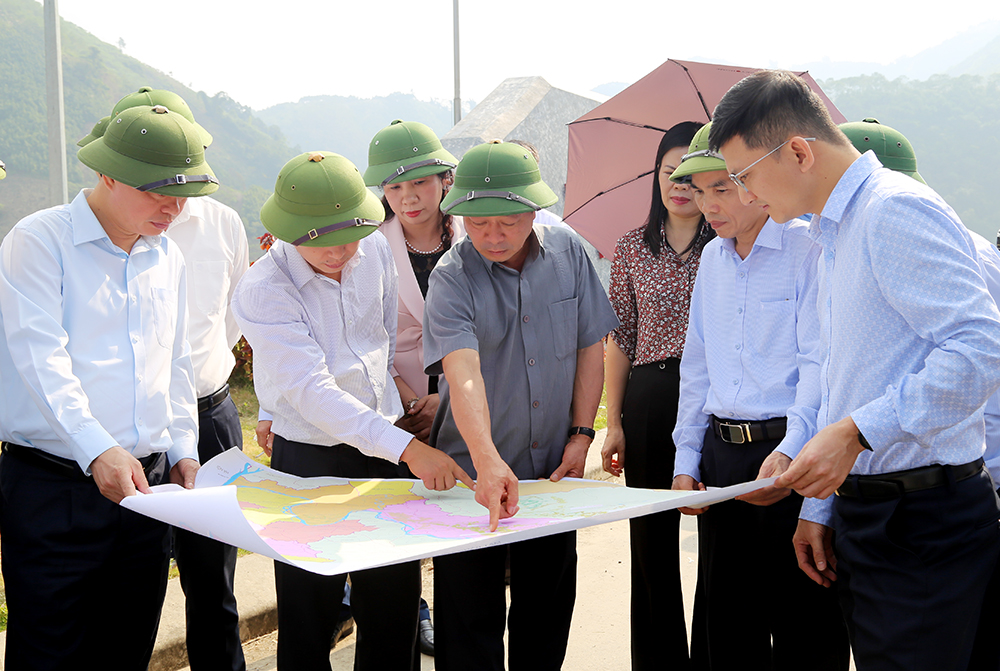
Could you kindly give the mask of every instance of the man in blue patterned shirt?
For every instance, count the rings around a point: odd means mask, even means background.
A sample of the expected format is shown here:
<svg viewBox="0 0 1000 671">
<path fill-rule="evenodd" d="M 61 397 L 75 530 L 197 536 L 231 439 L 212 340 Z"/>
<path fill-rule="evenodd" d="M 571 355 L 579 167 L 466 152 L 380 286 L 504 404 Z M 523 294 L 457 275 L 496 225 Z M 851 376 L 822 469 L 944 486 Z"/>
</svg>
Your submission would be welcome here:
<svg viewBox="0 0 1000 671">
<path fill-rule="evenodd" d="M 722 153 L 744 203 L 757 202 L 778 222 L 813 212 L 810 234 L 822 245 L 818 305 L 821 329 L 820 429 L 776 483 L 807 496 L 795 540 L 800 566 L 819 583 L 837 582 L 858 669 L 967 669 L 987 581 L 1000 553 L 1000 505 L 983 465 L 984 437 L 983 405 L 1000 384 L 1000 316 L 981 276 L 974 243 L 957 215 L 935 192 L 904 175 L 883 168 L 871 152 L 861 156 L 832 122 L 822 102 L 799 77 L 781 71 L 760 71 L 733 86 L 716 109 L 709 145 Z"/>
</svg>

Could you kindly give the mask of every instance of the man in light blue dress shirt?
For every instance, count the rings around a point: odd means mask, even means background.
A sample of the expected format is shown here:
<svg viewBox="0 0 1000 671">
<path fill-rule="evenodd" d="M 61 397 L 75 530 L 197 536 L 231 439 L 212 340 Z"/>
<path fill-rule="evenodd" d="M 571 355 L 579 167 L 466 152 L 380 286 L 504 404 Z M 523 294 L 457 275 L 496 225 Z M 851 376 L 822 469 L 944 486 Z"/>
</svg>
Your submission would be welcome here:
<svg viewBox="0 0 1000 671">
<path fill-rule="evenodd" d="M 6 648 L 7 669 L 89 668 L 99 660 L 116 669 L 145 669 L 151 656 L 166 584 L 169 541 L 168 526 L 119 507 L 122 498 L 169 480 L 191 488 L 198 468 L 195 391 L 187 332 L 186 277 L 181 251 L 161 234 L 183 208 L 186 198 L 211 194 L 219 185 L 204 158 L 204 149 L 194 125 L 166 108 L 145 106 L 127 110 L 112 119 L 104 137 L 79 150 L 79 159 L 99 174 L 95 189 L 82 191 L 71 204 L 40 211 L 20 221 L 0 245 L 0 315 L 5 337 L 0 343 L 0 413 L 3 567 L 9 612 Z"/>
<path fill-rule="evenodd" d="M 873 118 L 867 118 L 862 121 L 840 124 L 840 128 L 859 152 L 872 151 L 884 167 L 907 175 L 926 185 L 917 168 L 917 160 L 912 145 L 903 134 Z M 1000 648 L 992 637 L 1000 630 L 1000 566 L 998 566 L 987 586 L 975 644 L 969 666 L 970 671 L 1000 668 Z M 984 455 L 985 465 L 995 485 L 1000 482 L 1000 390 L 991 396 L 984 407 L 986 451 Z M 976 248 L 981 273 L 991 296 L 1000 306 L 1000 252 L 995 245 L 971 229 L 970 235 Z"/>
<path fill-rule="evenodd" d="M 732 87 L 716 109 L 709 145 L 722 153 L 744 203 L 762 205 L 777 222 L 814 212 L 810 233 L 822 246 L 818 300 L 822 345 L 820 429 L 776 483 L 807 496 L 794 542 L 802 569 L 820 584 L 836 580 L 858 669 L 965 669 L 968 665 L 986 586 L 1000 553 L 1000 504 L 983 464 L 984 442 L 983 406 L 1000 384 L 1000 315 L 982 277 L 975 245 L 958 216 L 936 193 L 912 179 L 883 168 L 871 152 L 861 156 L 831 120 L 822 102 L 801 79 L 785 71 L 759 71 Z"/>
<path fill-rule="evenodd" d="M 818 248 L 807 235 L 807 223 L 796 219 L 779 226 L 757 204 L 743 205 L 718 153 L 708 150 L 710 123 L 697 132 L 686 155 L 670 179 L 690 183 L 697 204 L 719 237 L 706 245 L 692 296 L 689 325 L 681 365 L 680 401 L 673 438 L 677 448 L 674 467 L 674 488 L 690 490 L 712 486 L 727 486 L 761 477 L 781 475 L 814 432 L 819 399 L 819 328 L 816 306 Z M 704 588 L 709 661 L 711 668 L 799 669 L 806 654 L 815 660 L 810 669 L 847 670 L 849 663 L 847 635 L 834 594 L 813 583 L 798 569 L 791 543 L 803 497 L 772 487 L 731 502 L 686 512 L 699 515 L 699 578 Z M 775 588 L 814 614 L 808 620 L 769 595 Z M 740 605 L 757 602 L 756 616 L 749 619 Z"/>
</svg>

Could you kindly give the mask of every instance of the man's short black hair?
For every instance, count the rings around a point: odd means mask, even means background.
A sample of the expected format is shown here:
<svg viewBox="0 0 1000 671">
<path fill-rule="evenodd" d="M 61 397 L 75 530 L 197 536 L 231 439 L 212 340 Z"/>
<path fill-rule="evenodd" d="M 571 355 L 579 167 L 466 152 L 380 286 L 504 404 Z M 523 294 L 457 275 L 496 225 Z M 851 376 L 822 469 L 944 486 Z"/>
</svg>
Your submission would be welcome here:
<svg viewBox="0 0 1000 671">
<path fill-rule="evenodd" d="M 735 84 L 723 97 L 714 111 L 709 141 L 710 148 L 715 151 L 738 135 L 749 149 L 765 148 L 770 149 L 782 143 L 792 135 L 810 136 L 832 144 L 842 145 L 849 142 L 834 123 L 822 99 L 810 89 L 804 80 L 790 72 L 779 70 L 761 70 Z"/>
</svg>

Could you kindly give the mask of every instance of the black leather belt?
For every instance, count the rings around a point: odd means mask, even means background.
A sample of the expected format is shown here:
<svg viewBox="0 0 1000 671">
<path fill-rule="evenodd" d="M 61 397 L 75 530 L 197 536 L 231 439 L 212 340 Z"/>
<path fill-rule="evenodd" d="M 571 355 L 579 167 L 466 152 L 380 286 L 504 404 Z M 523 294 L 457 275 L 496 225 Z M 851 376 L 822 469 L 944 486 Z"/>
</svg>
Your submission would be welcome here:
<svg viewBox="0 0 1000 671">
<path fill-rule="evenodd" d="M 786 432 L 787 418 L 783 417 L 759 421 L 741 420 L 724 420 L 712 415 L 712 424 L 715 435 L 723 441 L 729 443 L 738 444 L 771 440 L 777 440 L 783 438 Z"/>
<path fill-rule="evenodd" d="M 870 475 L 850 475 L 836 491 L 837 495 L 848 498 L 875 499 L 895 498 L 907 493 L 940 487 L 948 483 L 950 472 L 954 482 L 965 480 L 979 473 L 984 468 L 984 458 L 960 465 L 933 465 L 895 472 Z"/>
<path fill-rule="evenodd" d="M 58 457 L 42 450 L 7 442 L 2 442 L 2 453 L 55 474 L 79 481 L 92 481 L 92 477 L 85 474 L 80 468 L 76 461 Z M 159 460 L 165 457 L 164 453 L 155 453 L 139 459 L 147 479 L 151 470 L 159 464 Z"/>
<path fill-rule="evenodd" d="M 207 396 L 198 399 L 198 412 L 203 413 L 217 406 L 229 397 L 230 387 L 228 383 L 217 391 Z"/>
</svg>

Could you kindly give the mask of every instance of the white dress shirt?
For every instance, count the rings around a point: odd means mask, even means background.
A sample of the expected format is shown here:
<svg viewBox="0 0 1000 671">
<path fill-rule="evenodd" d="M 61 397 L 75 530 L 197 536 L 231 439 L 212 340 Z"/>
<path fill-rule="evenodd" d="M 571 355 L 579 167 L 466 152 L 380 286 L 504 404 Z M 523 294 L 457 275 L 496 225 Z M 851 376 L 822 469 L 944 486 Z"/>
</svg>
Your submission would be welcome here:
<svg viewBox="0 0 1000 671">
<path fill-rule="evenodd" d="M 220 389 L 227 381 L 235 364 L 232 349 L 242 334 L 230 308 L 232 296 L 239 281 L 248 268 L 249 260 L 247 236 L 239 215 L 231 208 L 209 197 L 188 198 L 184 208 L 164 234 L 178 244 L 185 258 L 188 278 L 189 339 L 197 393 L 198 397 L 205 397 Z"/>
<path fill-rule="evenodd" d="M 0 439 L 29 446 L 76 461 L 87 474 L 94 458 L 113 446 L 119 445 L 138 458 L 165 451 L 173 465 L 183 458 L 197 459 L 197 412 L 187 328 L 186 278 L 183 257 L 176 245 L 160 236 L 140 237 L 129 254 L 113 244 L 87 203 L 85 189 L 70 204 L 37 212 L 18 223 L 0 244 L 0 319 L 6 337 L 0 347 Z"/>
<path fill-rule="evenodd" d="M 807 235 L 807 222 L 795 219 L 782 226 L 769 219 L 759 233 L 750 253 L 743 260 L 736 252 L 733 239 L 715 238 L 705 246 L 691 301 L 690 319 L 680 366 L 681 382 L 676 428 L 673 433 L 676 450 L 674 476 L 684 474 L 700 480 L 701 451 L 712 414 L 722 419 L 753 420 L 787 417 L 787 430 L 776 450 L 793 459 L 816 431 L 816 418 L 819 405 L 819 329 L 817 309 L 817 262 L 820 249 Z"/>
<path fill-rule="evenodd" d="M 315 272 L 291 244 L 279 241 L 249 269 L 235 292 L 232 305 L 237 320 L 254 352 L 254 383 L 261 406 L 273 414 L 272 432 L 288 440 L 319 445 L 350 444 L 365 454 L 396 462 L 413 436 L 392 424 L 404 413 L 399 395 L 389 372 L 393 361 L 397 323 L 397 276 L 389 245 L 382 235 L 370 235 L 362 239 L 356 254 L 343 269 L 340 283 Z"/>
</svg>

